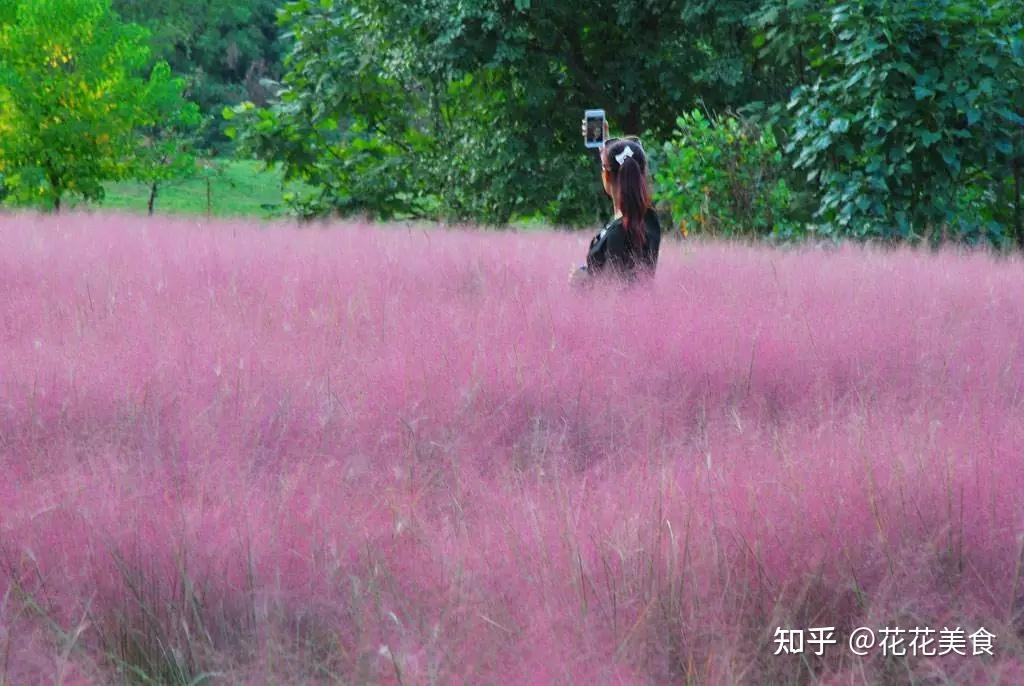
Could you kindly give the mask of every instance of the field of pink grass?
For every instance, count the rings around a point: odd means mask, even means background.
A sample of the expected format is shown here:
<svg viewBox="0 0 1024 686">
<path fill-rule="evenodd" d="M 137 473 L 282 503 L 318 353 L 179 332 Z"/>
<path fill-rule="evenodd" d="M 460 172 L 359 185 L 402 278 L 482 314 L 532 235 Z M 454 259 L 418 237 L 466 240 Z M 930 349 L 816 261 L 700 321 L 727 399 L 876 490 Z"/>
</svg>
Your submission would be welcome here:
<svg viewBox="0 0 1024 686">
<path fill-rule="evenodd" d="M 652 289 L 569 291 L 568 267 L 582 258 L 589 234 L 480 232 L 399 226 L 263 226 L 96 215 L 0 215 L 0 684 L 509 684 L 1018 684 L 1024 682 L 1024 537 L 1024 261 L 976 253 L 758 247 L 666 240 Z M 896 656 L 851 654 L 845 638 L 857 626 L 985 629 L 995 634 L 990 655 Z M 835 626 L 837 645 L 776 656 L 775 629 Z"/>
</svg>

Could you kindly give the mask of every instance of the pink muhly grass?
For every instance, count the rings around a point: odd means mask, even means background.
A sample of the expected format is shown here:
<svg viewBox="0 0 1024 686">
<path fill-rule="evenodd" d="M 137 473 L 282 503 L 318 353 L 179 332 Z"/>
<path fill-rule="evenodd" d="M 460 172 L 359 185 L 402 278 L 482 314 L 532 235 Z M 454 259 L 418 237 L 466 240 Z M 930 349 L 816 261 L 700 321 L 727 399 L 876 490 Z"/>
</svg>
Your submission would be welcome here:
<svg viewBox="0 0 1024 686">
<path fill-rule="evenodd" d="M 564 273 L 583 256 L 587 235 L 502 233 L 352 224 L 302 228 L 96 215 L 0 216 L 0 627 L 0 684 L 9 683 L 488 683 L 1019 683 L 1024 676 L 1021 624 L 1024 493 L 1024 274 L 1020 260 L 954 251 L 788 249 L 668 240 L 651 290 L 571 292 Z M 996 634 L 994 657 L 854 658 L 842 644 L 849 630 L 859 625 L 986 628 Z M 840 643 L 822 656 L 774 656 L 774 629 L 837 626 Z"/>
</svg>

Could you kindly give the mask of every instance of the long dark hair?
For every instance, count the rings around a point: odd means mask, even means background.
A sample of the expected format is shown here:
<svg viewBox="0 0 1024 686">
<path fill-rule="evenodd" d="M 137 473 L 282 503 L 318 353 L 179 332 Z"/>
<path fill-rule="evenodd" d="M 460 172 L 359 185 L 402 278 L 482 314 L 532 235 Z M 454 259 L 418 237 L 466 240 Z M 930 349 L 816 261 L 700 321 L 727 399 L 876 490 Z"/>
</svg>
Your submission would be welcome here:
<svg viewBox="0 0 1024 686">
<path fill-rule="evenodd" d="M 646 212 L 651 206 L 651 196 L 647 176 L 647 161 L 643 148 L 639 142 L 625 139 L 618 139 L 605 146 L 602 155 L 603 167 L 612 175 L 612 185 L 616 203 L 622 214 L 623 224 L 627 234 L 636 246 L 643 246 L 646 242 L 644 223 Z"/>
</svg>

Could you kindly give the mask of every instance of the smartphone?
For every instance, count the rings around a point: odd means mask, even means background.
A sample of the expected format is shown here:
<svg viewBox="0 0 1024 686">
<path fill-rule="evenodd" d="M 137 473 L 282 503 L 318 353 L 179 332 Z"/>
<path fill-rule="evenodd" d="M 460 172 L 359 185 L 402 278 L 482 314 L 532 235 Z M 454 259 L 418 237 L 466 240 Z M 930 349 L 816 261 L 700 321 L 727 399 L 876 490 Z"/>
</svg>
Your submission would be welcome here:
<svg viewBox="0 0 1024 686">
<path fill-rule="evenodd" d="M 585 139 L 585 146 L 588 148 L 600 148 L 604 143 L 605 117 L 605 111 L 602 109 L 589 109 L 585 111 L 586 132 Z"/>
</svg>

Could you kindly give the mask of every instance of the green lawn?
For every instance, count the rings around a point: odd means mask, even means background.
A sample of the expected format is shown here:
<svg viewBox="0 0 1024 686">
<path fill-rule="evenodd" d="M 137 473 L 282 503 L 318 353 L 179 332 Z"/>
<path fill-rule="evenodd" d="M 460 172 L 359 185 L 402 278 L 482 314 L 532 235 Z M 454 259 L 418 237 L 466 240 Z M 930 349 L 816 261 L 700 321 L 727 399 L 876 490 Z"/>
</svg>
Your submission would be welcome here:
<svg viewBox="0 0 1024 686">
<path fill-rule="evenodd" d="M 284 187 L 282 170 L 275 168 L 263 171 L 260 161 L 220 159 L 211 161 L 213 167 L 202 169 L 191 179 L 163 184 L 159 187 L 154 210 L 156 214 L 188 214 L 205 215 L 207 211 L 207 174 L 210 186 L 210 214 L 219 217 L 241 217 L 276 218 L 289 216 L 288 208 L 283 199 L 286 190 L 298 191 L 304 189 L 301 183 L 290 183 Z M 134 181 L 105 184 L 105 199 L 100 203 L 87 205 L 97 208 L 146 214 L 150 190 L 146 184 Z M 509 226 L 521 231 L 550 230 L 551 223 L 539 215 L 514 217 Z M 68 207 L 82 206 L 80 202 L 71 200 Z"/>
<path fill-rule="evenodd" d="M 204 175 L 210 174 L 210 213 L 220 217 L 237 216 L 276 217 L 286 214 L 287 209 L 282 198 L 284 192 L 282 175 L 279 169 L 261 171 L 262 164 L 255 161 L 219 160 L 213 169 L 201 171 L 194 179 L 169 183 L 159 188 L 154 212 L 162 214 L 207 214 L 207 181 Z M 122 182 L 107 185 L 105 198 L 99 208 L 146 213 L 150 187 L 138 182 Z"/>
</svg>

